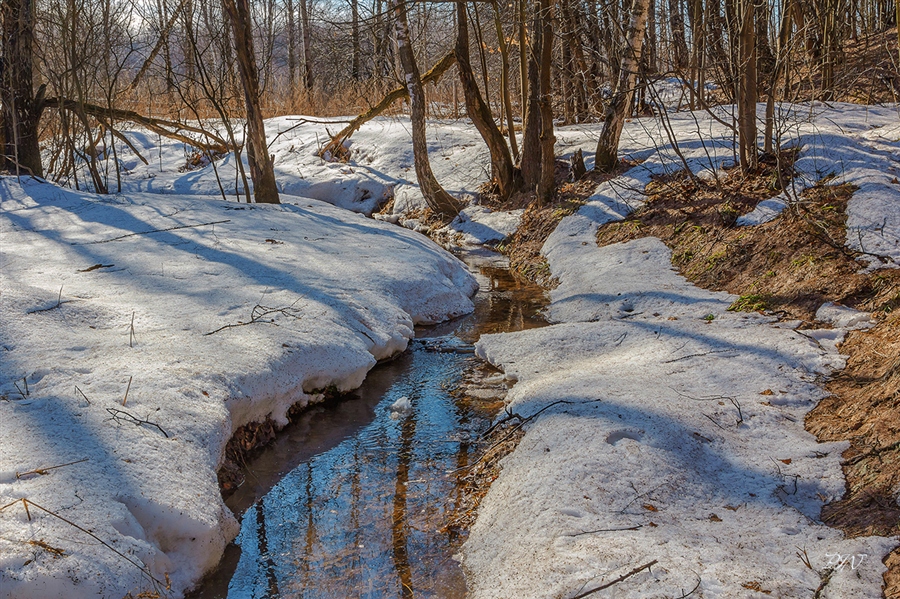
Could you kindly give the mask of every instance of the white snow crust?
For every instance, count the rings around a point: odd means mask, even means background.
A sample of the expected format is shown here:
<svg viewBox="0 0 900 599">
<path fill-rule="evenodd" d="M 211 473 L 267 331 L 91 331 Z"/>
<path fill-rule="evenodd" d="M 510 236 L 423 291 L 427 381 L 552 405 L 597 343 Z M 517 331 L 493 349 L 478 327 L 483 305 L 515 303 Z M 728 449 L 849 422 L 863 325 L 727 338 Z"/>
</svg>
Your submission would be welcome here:
<svg viewBox="0 0 900 599">
<path fill-rule="evenodd" d="M 643 203 L 643 188 L 652 176 L 685 166 L 670 145 L 656 145 L 650 138 L 657 121 L 636 118 L 626 126 L 621 153 L 643 162 L 638 167 L 604 184 L 575 215 L 564 218 L 542 249 L 560 285 L 551 294 L 549 328 L 481 337 L 476 352 L 518 382 L 508 396 L 509 409 L 525 418 L 538 413 L 482 503 L 477 520 L 460 554 L 472 598 L 570 597 L 606 584 L 649 562 L 654 564 L 603 591 L 610 597 L 678 597 L 692 591 L 703 597 L 801 597 L 815 594 L 828 567 L 835 570 L 820 596 L 836 598 L 881 597 L 883 557 L 898 541 L 879 537 L 850 539 L 818 522 L 821 506 L 844 495 L 840 455 L 846 443 L 819 443 L 803 428 L 804 415 L 823 397 L 822 378 L 845 364 L 836 347 L 846 329 L 862 324 L 859 316 L 828 305 L 820 313 L 835 329 L 800 332 L 763 315 L 728 312 L 734 296 L 697 289 L 674 271 L 669 250 L 654 237 L 598 248 L 595 237 L 598 225 L 623 218 Z M 860 186 L 848 209 L 851 226 L 878 264 L 894 266 L 900 257 L 900 186 L 891 182 L 898 169 L 897 107 L 790 107 L 791 127 L 782 138 L 801 145 L 798 190 L 828 176 Z M 670 117 L 684 159 L 693 171 L 709 178 L 734 159 L 730 138 L 707 115 L 682 113 Z"/>
<path fill-rule="evenodd" d="M 26 497 L 31 521 L 20 501 L 0 511 L 0 597 L 20 599 L 102 597 L 115 599 L 172 584 L 167 596 L 178 596 L 216 563 L 238 525 L 220 497 L 216 476 L 226 443 L 238 426 L 269 417 L 283 425 L 290 404 L 318 401 L 327 386 L 346 391 L 358 386 L 374 363 L 406 348 L 416 323 L 432 323 L 470 312 L 477 283 L 458 260 L 421 235 L 310 199 L 285 196 L 283 206 L 248 205 L 187 196 L 132 193 L 105 197 L 73 192 L 43 182 L 0 178 L 0 396 L 0 507 Z M 81 460 L 87 460 L 34 475 L 22 473 Z M 114 410 L 121 410 L 146 423 L 137 424 Z M 37 542 L 65 552 L 58 557 Z"/>
</svg>

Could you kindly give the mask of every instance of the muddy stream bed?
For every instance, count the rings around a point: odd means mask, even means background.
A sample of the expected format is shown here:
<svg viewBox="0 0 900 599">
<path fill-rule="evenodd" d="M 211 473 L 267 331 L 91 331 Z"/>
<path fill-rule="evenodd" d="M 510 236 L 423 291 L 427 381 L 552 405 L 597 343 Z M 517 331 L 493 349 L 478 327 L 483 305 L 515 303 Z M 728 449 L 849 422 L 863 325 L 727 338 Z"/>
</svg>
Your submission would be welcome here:
<svg viewBox="0 0 900 599">
<path fill-rule="evenodd" d="M 461 499 L 461 484 L 453 472 L 475 461 L 484 449 L 477 441 L 502 406 L 507 384 L 473 355 L 473 344 L 481 334 L 528 329 L 546 324 L 539 312 L 548 302 L 541 288 L 514 280 L 497 254 L 480 253 L 463 256 L 480 283 L 473 314 L 434 327 L 418 328 L 408 350 L 394 360 L 375 366 L 359 390 L 303 412 L 244 467 L 245 483 L 225 502 L 241 518 L 241 531 L 216 570 L 205 579 L 193 599 L 329 598 L 463 598 L 466 590 L 463 572 L 452 556 L 460 547 L 464 534 L 447 525 Z"/>
</svg>

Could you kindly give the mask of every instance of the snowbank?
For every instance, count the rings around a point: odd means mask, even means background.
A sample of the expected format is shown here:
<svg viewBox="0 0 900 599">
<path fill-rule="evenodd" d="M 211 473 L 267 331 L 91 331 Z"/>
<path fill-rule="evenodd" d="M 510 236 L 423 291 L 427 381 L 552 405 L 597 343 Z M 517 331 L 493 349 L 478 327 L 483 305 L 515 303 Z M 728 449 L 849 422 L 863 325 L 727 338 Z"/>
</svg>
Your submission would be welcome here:
<svg viewBox="0 0 900 599">
<path fill-rule="evenodd" d="M 682 597 L 694 590 L 703 597 L 812 596 L 821 585 L 823 598 L 881 597 L 883 557 L 897 541 L 878 537 L 850 539 L 818 522 L 821 506 L 842 496 L 845 487 L 839 460 L 846 443 L 819 444 L 803 427 L 804 416 L 824 394 L 818 382 L 845 362 L 834 348 L 842 331 L 804 332 L 760 315 L 727 312 L 734 296 L 697 289 L 673 270 L 669 249 L 652 237 L 598 249 L 595 238 L 598 225 L 622 218 L 643 203 L 643 188 L 652 176 L 684 167 L 671 147 L 652 144 L 654 120 L 630 122 L 623 135 L 624 153 L 644 162 L 624 175 L 602 185 L 579 212 L 564 219 L 542 249 L 560 286 L 551 293 L 550 318 L 558 324 L 542 329 L 482 337 L 476 352 L 519 382 L 508 395 L 509 409 L 527 418 L 541 410 L 487 494 L 461 554 L 471 598 L 573 597 L 611 582 L 610 597 Z M 866 249 L 896 261 L 900 207 L 889 181 L 898 165 L 891 158 L 900 146 L 887 130 L 896 120 L 896 109 L 841 106 L 796 119 L 793 139 L 804 146 L 798 165 L 809 185 L 832 173 L 861 187 L 848 209 Z M 671 117 L 687 166 L 708 176 L 734 159 L 728 135 L 707 117 L 682 113 Z M 831 319 L 837 326 L 857 326 L 841 312 Z M 860 195 L 871 181 L 874 191 Z M 641 566 L 652 565 L 615 582 Z"/>
<path fill-rule="evenodd" d="M 134 194 L 102 197 L 68 191 L 48 184 L 0 178 L 0 289 L 0 396 L 0 507 L 25 497 L 30 503 L 30 522 L 21 501 L 0 511 L 0 597 L 115 597 L 171 585 L 171 595 L 178 596 L 216 562 L 238 526 L 221 499 L 215 475 L 226 443 L 237 426 L 269 417 L 283 424 L 290 404 L 316 401 L 325 387 L 347 390 L 358 386 L 375 362 L 405 348 L 417 323 L 432 323 L 471 311 L 476 283 L 460 262 L 422 236 L 313 200 L 285 197 L 291 204 L 267 207 L 187 197 Z M 24 473 L 72 462 L 79 462 L 40 473 Z"/>
<path fill-rule="evenodd" d="M 318 199 L 353 211 L 370 214 L 391 199 L 395 199 L 394 212 L 399 214 L 425 205 L 416 182 L 411 141 L 411 126 L 408 117 L 379 117 L 365 124 L 350 138 L 351 160 L 347 164 L 328 162 L 317 156 L 317 151 L 330 138 L 327 132 L 336 133 L 345 125 L 343 120 L 306 117 L 281 117 L 265 120 L 270 153 L 274 155 L 276 182 L 282 193 Z M 199 168 L 187 168 L 188 160 L 197 161 L 192 148 L 141 130 L 125 132 L 129 139 L 149 164 L 145 164 L 124 144 L 117 145 L 117 154 L 127 172 L 122 177 L 122 191 L 179 194 L 219 195 L 221 188 L 232 200 L 237 195 L 242 196 L 244 188 L 233 153 L 229 153 L 212 165 L 203 159 Z M 428 121 L 429 153 L 434 174 L 448 192 L 463 199 L 476 193 L 477 187 L 489 178 L 490 160 L 487 148 L 473 126 L 463 121 Z"/>
</svg>

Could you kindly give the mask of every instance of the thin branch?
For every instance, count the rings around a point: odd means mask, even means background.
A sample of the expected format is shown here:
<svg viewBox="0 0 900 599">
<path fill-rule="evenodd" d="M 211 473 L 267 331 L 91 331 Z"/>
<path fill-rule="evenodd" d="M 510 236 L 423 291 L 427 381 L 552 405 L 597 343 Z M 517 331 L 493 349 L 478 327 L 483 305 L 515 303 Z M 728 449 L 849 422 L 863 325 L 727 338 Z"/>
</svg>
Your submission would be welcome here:
<svg viewBox="0 0 900 599">
<path fill-rule="evenodd" d="M 42 468 L 37 468 L 33 470 L 25 472 L 20 473 L 16 471 L 16 478 L 18 479 L 34 474 L 42 475 L 46 475 L 48 471 L 72 465 L 81 463 L 89 460 L 87 457 L 76 461 L 58 465 Z"/>
<path fill-rule="evenodd" d="M 629 578 L 634 575 L 646 569 L 650 570 L 650 567 L 658 563 L 658 560 L 652 560 L 652 561 L 640 566 L 617 578 L 607 583 L 588 591 L 579 594 L 570 599 L 581 599 L 599 591 L 610 587 Z"/>
<path fill-rule="evenodd" d="M 163 428 L 158 424 L 151 421 L 139 418 L 125 411 L 114 408 L 106 408 L 106 411 L 111 414 L 112 418 L 111 419 L 117 422 L 124 422 L 133 424 L 137 426 L 146 425 L 156 427 L 167 439 L 169 436 Z"/>
<path fill-rule="evenodd" d="M 190 225 L 181 225 L 172 227 L 139 232 L 135 232 L 108 239 L 81 243 L 74 243 L 71 245 L 85 245 L 105 243 L 115 241 L 134 236 L 144 235 L 183 229 L 190 228 L 194 228 L 232 222 L 229 220 L 222 220 L 220 221 L 215 221 Z"/>
</svg>

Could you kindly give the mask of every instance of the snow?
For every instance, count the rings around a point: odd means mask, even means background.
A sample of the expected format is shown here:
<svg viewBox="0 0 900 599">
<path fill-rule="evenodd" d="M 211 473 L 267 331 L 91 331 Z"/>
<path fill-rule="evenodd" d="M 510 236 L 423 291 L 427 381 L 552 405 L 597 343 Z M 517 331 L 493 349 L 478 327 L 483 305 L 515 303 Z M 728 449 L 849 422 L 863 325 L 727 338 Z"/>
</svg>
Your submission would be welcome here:
<svg viewBox="0 0 900 599">
<path fill-rule="evenodd" d="M 778 196 L 768 199 L 762 201 L 748 214 L 740 216 L 736 221 L 736 226 L 753 226 L 763 224 L 773 220 L 788 206 L 789 200 L 786 194 L 779 194 Z"/>
<path fill-rule="evenodd" d="M 519 225 L 524 209 L 508 211 L 494 211 L 482 206 L 474 205 L 463 209 L 447 226 L 440 230 L 439 234 L 452 237 L 461 245 L 467 245 L 472 246 L 489 244 L 494 245 L 504 240 L 515 232 Z"/>
<path fill-rule="evenodd" d="M 601 186 L 577 213 L 562 220 L 542 249 L 558 281 L 548 313 L 555 325 L 525 332 L 482 336 L 475 351 L 518 383 L 507 396 L 508 410 L 526 417 L 537 414 L 517 449 L 502 461 L 502 472 L 483 500 L 476 523 L 460 553 L 471 598 L 575 597 L 655 560 L 655 564 L 610 588 L 613 597 L 680 597 L 695 588 L 702 597 L 811 596 L 819 587 L 827 567 L 835 570 L 821 597 L 881 597 L 883 558 L 897 540 L 875 537 L 851 539 L 819 522 L 821 506 L 844 495 L 840 458 L 846 443 L 819 443 L 803 428 L 804 415 L 823 397 L 822 378 L 845 364 L 836 347 L 848 329 L 863 325 L 867 317 L 833 305 L 823 306 L 819 318 L 836 328 L 813 331 L 793 331 L 795 324 L 758 315 L 727 311 L 735 296 L 696 288 L 672 269 L 670 251 L 657 239 L 649 238 L 598 248 L 594 239 L 598 225 L 623 218 L 643 203 L 643 188 L 652 177 L 684 166 L 670 146 L 652 143 L 653 119 L 635 119 L 625 128 L 622 153 L 642 164 Z M 889 180 L 897 174 L 898 131 L 896 108 L 837 106 L 792 107 L 792 128 L 782 138 L 801 145 L 797 191 L 829 175 L 861 187 L 850 204 L 848 225 L 880 264 L 896 265 L 900 243 L 900 188 Z M 707 115 L 681 113 L 669 115 L 684 159 L 694 172 L 711 176 L 734 159 L 728 135 Z M 760 209 L 746 224 L 763 221 Z"/>
<path fill-rule="evenodd" d="M 426 229 L 412 213 L 424 205 L 415 180 L 408 118 L 378 117 L 351 137 L 349 163 L 328 163 L 315 153 L 345 123 L 284 116 L 265 123 L 284 206 L 240 205 L 244 190 L 232 155 L 190 170 L 191 149 L 140 130 L 125 132 L 149 164 L 122 145 L 116 152 L 124 168 L 121 194 L 103 197 L 10 178 L 0 179 L 0 317 L 0 435 L 0 507 L 23 497 L 32 502 L 30 522 L 20 501 L 0 512 L 0 597 L 125 596 L 169 577 L 176 597 L 217 560 L 237 526 L 220 499 L 215 473 L 233 429 L 266 416 L 283 423 L 289 403 L 318 401 L 324 388 L 357 386 L 374 362 L 406 347 L 414 323 L 433 322 L 470 311 L 474 282 L 457 261 L 410 229 Z M 820 506 L 842 495 L 841 443 L 819 444 L 803 428 L 803 415 L 822 397 L 821 378 L 844 364 L 836 346 L 846 331 L 867 320 L 838 306 L 823 306 L 818 319 L 835 328 L 804 332 L 760 315 L 728 312 L 733 296 L 696 289 L 673 270 L 667 248 L 650 238 L 598 249 L 594 235 L 599 224 L 623 218 L 642 204 L 651 177 L 685 168 L 713 180 L 736 161 L 733 133 L 700 111 L 671 113 L 667 119 L 680 145 L 676 153 L 658 119 L 631 119 L 623 132 L 621 154 L 640 165 L 599 187 L 577 214 L 564 218 L 542 250 L 561 285 L 551 293 L 550 328 L 483 338 L 476 350 L 517 383 L 509 396 L 510 408 L 525 416 L 551 406 L 533 421 L 488 494 L 462 555 L 472 597 L 572 597 L 656 559 L 658 563 L 611 588 L 619 597 L 679 596 L 698 585 L 704 597 L 758 596 L 755 586 L 784 597 L 811 595 L 820 584 L 816 571 L 840 563 L 822 597 L 877 597 L 889 538 L 849 539 L 817 522 Z M 806 187 L 826 179 L 859 186 L 848 207 L 848 245 L 871 254 L 871 267 L 900 265 L 900 128 L 897 106 L 781 105 L 777 113 L 781 144 L 801 146 L 796 185 L 740 220 L 747 226 L 763 222 Z M 474 195 L 491 168 L 487 149 L 468 121 L 428 121 L 429 153 L 436 178 L 459 199 Z M 443 233 L 459 244 L 496 243 L 512 233 L 522 216 L 471 205 Z M 560 158 L 582 147 L 590 169 L 599 126 L 580 125 L 556 130 Z M 370 214 L 393 198 L 393 209 L 378 222 L 339 209 Z M 661 100 L 673 103 L 684 91 L 676 81 Z M 36 474 L 18 474 L 84 459 L 89 460 Z M 65 550 L 62 558 L 31 540 Z M 719 118 L 731 119 L 726 107 L 715 109 Z"/>
<path fill-rule="evenodd" d="M 270 153 L 274 156 L 276 183 L 281 193 L 318 199 L 353 211 L 370 214 L 394 198 L 394 214 L 408 212 L 425 205 L 416 181 L 411 142 L 411 124 L 408 117 L 378 117 L 363 125 L 347 142 L 352 155 L 349 163 L 329 162 L 317 156 L 318 149 L 343 127 L 349 119 L 315 119 L 311 117 L 277 117 L 265 121 Z M 186 170 L 186 159 L 193 155 L 193 150 L 181 143 L 161 138 L 142 129 L 124 132 L 150 164 L 145 164 L 123 144 L 117 145 L 117 155 L 127 170 L 122 177 L 122 191 L 190 195 L 220 196 L 219 180 L 227 197 L 231 200 L 244 198 L 244 189 L 233 152 L 214 164 Z M 488 150 L 473 126 L 465 121 L 429 121 L 427 130 L 429 153 L 434 174 L 448 192 L 461 199 L 471 198 L 488 177 L 490 162 Z M 112 191 L 117 191 L 113 176 Z M 91 180 L 82 175 L 81 182 Z"/>
<path fill-rule="evenodd" d="M 290 404 L 319 401 L 325 388 L 348 390 L 358 386 L 374 363 L 406 348 L 417 323 L 432 323 L 470 312 L 476 282 L 460 262 L 421 235 L 310 199 L 285 196 L 283 206 L 249 205 L 191 196 L 132 193 L 100 197 L 26 179 L 0 178 L 0 289 L 0 350 L 3 354 L 0 372 L 0 507 L 27 497 L 31 521 L 19 501 L 0 512 L 0 596 L 17 598 L 120 597 L 172 584 L 171 595 L 178 596 L 215 563 L 238 528 L 219 491 L 216 476 L 226 442 L 238 426 L 268 417 L 283 424 Z M 81 462 L 37 474 L 17 474 L 85 459 Z M 59 557 L 34 542 L 65 551 Z"/>
</svg>

